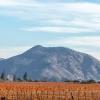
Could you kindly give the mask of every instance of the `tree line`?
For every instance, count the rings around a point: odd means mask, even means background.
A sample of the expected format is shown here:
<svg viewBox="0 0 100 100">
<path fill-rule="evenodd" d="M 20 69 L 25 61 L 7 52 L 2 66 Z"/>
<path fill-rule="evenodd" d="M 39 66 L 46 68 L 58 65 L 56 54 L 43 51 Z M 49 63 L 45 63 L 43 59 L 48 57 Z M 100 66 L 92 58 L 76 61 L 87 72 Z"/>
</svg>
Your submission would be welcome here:
<svg viewBox="0 0 100 100">
<path fill-rule="evenodd" d="M 16 77 L 16 75 L 14 74 L 10 74 L 6 75 L 3 71 L 0 76 L 0 81 L 32 81 L 32 79 L 30 79 L 29 80 L 28 75 L 26 71 L 23 76 L 21 77 L 23 78 Z"/>
<path fill-rule="evenodd" d="M 14 81 L 24 82 L 22 81 L 31 82 L 58 82 L 60 81 L 54 80 L 50 80 L 43 78 L 45 79 L 39 80 L 34 80 L 30 77 L 29 77 L 27 72 L 24 73 L 22 77 L 23 78 L 18 77 L 17 78 L 15 74 L 10 74 L 6 75 L 5 72 L 2 72 L 0 76 L 0 81 L 11 81 L 16 82 Z M 96 81 L 92 79 L 86 80 L 68 80 L 66 79 L 60 82 L 72 83 L 76 83 L 85 84 L 89 83 L 87 84 L 96 83 L 100 83 L 100 81 Z"/>
</svg>

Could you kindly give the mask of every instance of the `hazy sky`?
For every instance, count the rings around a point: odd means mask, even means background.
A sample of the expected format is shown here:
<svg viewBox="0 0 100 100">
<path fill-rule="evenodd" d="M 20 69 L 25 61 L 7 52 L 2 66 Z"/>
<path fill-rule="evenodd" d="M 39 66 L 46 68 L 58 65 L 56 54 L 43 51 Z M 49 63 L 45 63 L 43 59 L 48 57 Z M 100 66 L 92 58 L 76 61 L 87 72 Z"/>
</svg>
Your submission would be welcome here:
<svg viewBox="0 0 100 100">
<path fill-rule="evenodd" d="M 100 0 L 0 0 L 0 57 L 2 57 L 7 58 L 20 53 L 30 48 L 35 45 L 52 46 L 62 46 L 67 47 L 83 52 L 90 54 L 99 59 L 100 59 Z"/>
</svg>

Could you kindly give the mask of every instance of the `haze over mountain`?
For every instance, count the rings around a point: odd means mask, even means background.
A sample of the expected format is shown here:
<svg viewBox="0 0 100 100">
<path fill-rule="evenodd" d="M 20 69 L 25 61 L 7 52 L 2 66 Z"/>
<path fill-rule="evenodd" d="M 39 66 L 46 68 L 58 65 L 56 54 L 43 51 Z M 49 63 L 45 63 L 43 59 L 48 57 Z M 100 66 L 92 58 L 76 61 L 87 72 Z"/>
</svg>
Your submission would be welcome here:
<svg viewBox="0 0 100 100">
<path fill-rule="evenodd" d="M 100 80 L 100 61 L 89 55 L 84 53 L 78 52 L 68 48 L 60 47 L 45 47 L 38 45 L 32 48 L 20 55 L 15 56 L 8 59 L 5 59 L 0 61 L 0 73 L 4 72 L 7 74 L 5 75 L 10 75 L 14 74 L 18 77 L 23 77 L 24 73 L 27 72 L 29 77 L 32 77 L 33 80 L 41 80 L 56 81 L 73 80 L 87 80 L 91 79 L 96 80 Z"/>
</svg>

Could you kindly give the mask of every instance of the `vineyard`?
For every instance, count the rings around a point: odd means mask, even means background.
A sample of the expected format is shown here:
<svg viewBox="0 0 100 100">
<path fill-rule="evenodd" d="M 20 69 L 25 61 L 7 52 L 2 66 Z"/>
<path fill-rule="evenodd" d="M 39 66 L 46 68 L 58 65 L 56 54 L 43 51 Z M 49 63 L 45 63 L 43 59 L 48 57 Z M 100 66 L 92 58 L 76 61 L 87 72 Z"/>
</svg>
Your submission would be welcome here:
<svg viewBox="0 0 100 100">
<path fill-rule="evenodd" d="M 91 84 L 81 84 L 65 83 L 60 83 L 58 82 L 59 83 L 54 82 L 56 83 L 50 82 L 24 82 L 20 83 L 16 82 L 14 83 L 6 82 L 2 83 L 4 82 L 0 83 L 0 100 L 100 100 L 100 84 L 95 84 L 97 83 Z"/>
</svg>

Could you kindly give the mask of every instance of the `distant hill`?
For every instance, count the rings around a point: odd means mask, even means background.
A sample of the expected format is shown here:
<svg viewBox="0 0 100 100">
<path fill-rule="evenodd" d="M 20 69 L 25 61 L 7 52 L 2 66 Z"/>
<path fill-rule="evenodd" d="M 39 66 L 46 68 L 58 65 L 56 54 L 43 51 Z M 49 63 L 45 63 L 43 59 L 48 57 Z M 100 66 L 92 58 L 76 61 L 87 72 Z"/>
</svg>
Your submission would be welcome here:
<svg viewBox="0 0 100 100">
<path fill-rule="evenodd" d="M 4 60 L 4 58 L 0 58 L 0 60 Z"/>
<path fill-rule="evenodd" d="M 10 75 L 14 74 L 18 77 L 23 77 L 24 73 L 27 72 L 28 76 L 32 78 L 34 80 L 39 80 L 56 81 L 73 80 L 87 80 L 91 79 L 96 80 L 100 80 L 100 61 L 89 55 L 84 53 L 78 52 L 68 48 L 62 47 L 45 47 L 38 45 L 32 48 L 20 55 L 12 57 L 8 59 L 0 60 L 0 73 L 5 72 L 6 75 Z"/>
</svg>

